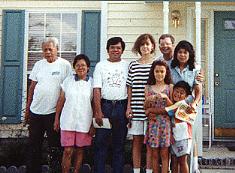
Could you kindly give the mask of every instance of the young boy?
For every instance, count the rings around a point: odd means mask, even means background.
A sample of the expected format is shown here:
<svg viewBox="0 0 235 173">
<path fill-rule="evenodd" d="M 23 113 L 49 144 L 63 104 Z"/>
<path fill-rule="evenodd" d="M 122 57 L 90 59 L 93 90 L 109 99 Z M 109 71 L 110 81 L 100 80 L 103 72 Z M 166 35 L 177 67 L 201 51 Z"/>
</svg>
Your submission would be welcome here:
<svg viewBox="0 0 235 173">
<path fill-rule="evenodd" d="M 168 107 L 165 109 L 157 109 L 153 107 L 146 106 L 146 114 L 149 118 L 153 118 L 158 114 L 162 114 L 167 112 L 172 118 L 172 125 L 173 141 L 171 146 L 172 154 L 172 172 L 175 173 L 179 173 L 179 168 L 181 173 L 188 173 L 189 171 L 187 160 L 187 155 L 190 154 L 192 143 L 192 127 L 191 123 L 177 119 L 175 116 L 175 112 L 176 112 L 180 104 L 184 99 L 186 103 L 190 105 L 193 100 L 192 96 L 191 95 L 191 88 L 187 82 L 183 81 L 180 81 L 174 85 L 173 90 L 172 99 L 175 104 L 170 107 Z M 193 113 L 192 108 L 191 110 L 189 106 L 189 109 L 186 110 L 186 113 Z"/>
</svg>

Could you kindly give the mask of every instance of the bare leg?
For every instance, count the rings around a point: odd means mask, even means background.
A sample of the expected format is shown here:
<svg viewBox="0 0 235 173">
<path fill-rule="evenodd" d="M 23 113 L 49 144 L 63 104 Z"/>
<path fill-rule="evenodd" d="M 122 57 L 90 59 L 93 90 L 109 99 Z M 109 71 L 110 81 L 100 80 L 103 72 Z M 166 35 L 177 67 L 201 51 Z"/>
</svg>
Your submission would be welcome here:
<svg viewBox="0 0 235 173">
<path fill-rule="evenodd" d="M 73 147 L 64 147 L 64 149 L 62 161 L 62 173 L 69 173 L 69 171 L 71 164 L 71 159 L 73 152 Z"/>
<path fill-rule="evenodd" d="M 74 169 L 73 173 L 79 173 L 79 170 L 81 166 L 83 158 L 83 154 L 84 150 L 83 147 L 77 147 L 76 149 L 75 156 L 74 165 Z"/>
<path fill-rule="evenodd" d="M 168 169 L 169 165 L 169 154 L 168 147 L 164 147 L 160 148 L 160 153 L 162 164 L 162 166 L 161 173 L 168 173 L 169 167 Z"/>
<path fill-rule="evenodd" d="M 189 173 L 189 169 L 187 161 L 187 155 L 183 155 L 185 156 L 182 156 L 178 158 L 180 166 L 180 172 L 183 173 Z"/>
<path fill-rule="evenodd" d="M 171 158 L 172 158 L 171 164 L 172 162 L 172 173 L 179 173 L 179 169 L 178 158 L 174 155 L 173 154 Z"/>
<path fill-rule="evenodd" d="M 133 164 L 133 168 L 140 168 L 141 166 L 141 153 L 143 142 L 143 140 L 144 136 L 142 135 L 134 135 L 133 137 L 132 152 Z"/>
<path fill-rule="evenodd" d="M 160 162 L 159 156 L 160 158 L 159 149 L 160 148 L 156 148 L 152 149 L 152 163 L 153 173 L 160 173 L 160 165 L 159 160 Z"/>
<path fill-rule="evenodd" d="M 152 148 L 150 146 L 146 145 L 146 151 L 147 149 L 146 158 L 146 169 L 152 169 L 152 157 L 153 159 L 152 154 Z"/>
</svg>

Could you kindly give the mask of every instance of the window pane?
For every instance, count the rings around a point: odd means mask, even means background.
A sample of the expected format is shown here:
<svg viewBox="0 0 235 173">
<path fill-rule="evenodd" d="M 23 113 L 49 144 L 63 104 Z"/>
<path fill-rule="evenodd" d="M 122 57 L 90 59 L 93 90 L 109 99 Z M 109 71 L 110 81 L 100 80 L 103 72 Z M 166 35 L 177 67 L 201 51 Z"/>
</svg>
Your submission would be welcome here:
<svg viewBox="0 0 235 173">
<path fill-rule="evenodd" d="M 66 53 L 68 52 L 64 53 L 61 53 L 61 57 L 69 61 L 71 64 L 72 66 L 72 63 L 76 55 L 76 52 L 72 52 Z"/>
<path fill-rule="evenodd" d="M 38 53 L 34 52 L 29 52 L 28 55 L 29 59 L 28 57 L 28 71 L 31 71 L 33 67 L 33 66 L 38 60 L 42 59 L 42 52 L 36 52 Z"/>
<path fill-rule="evenodd" d="M 76 44 L 77 40 L 77 36 L 75 32 L 74 34 L 62 34 L 62 38 L 61 49 L 63 51 L 76 51 L 77 46 Z"/>
<path fill-rule="evenodd" d="M 63 14 L 62 17 L 62 32 L 65 33 L 76 33 L 77 31 L 77 14 Z"/>
<path fill-rule="evenodd" d="M 34 14 L 29 14 L 29 34 L 28 39 L 29 37 L 28 47 L 29 51 L 37 51 L 41 50 L 41 43 L 43 39 L 44 35 L 44 15 L 41 13 L 38 13 Z"/>
<path fill-rule="evenodd" d="M 235 20 L 233 19 L 231 20 L 225 20 L 224 23 L 224 28 L 227 29 L 231 30 L 235 30 Z"/>
<path fill-rule="evenodd" d="M 50 14 L 46 14 L 46 29 L 48 36 L 53 36 L 54 33 L 58 33 L 56 34 L 60 33 L 60 25 L 61 21 L 60 18 L 60 14 L 56 13 L 52 13 Z"/>
</svg>

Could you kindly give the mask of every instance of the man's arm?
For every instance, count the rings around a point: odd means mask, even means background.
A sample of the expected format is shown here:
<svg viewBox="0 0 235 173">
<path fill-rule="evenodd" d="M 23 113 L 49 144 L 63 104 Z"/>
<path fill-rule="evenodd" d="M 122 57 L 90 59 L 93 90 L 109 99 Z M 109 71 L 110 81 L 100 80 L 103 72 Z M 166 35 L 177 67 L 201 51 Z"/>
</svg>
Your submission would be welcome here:
<svg viewBox="0 0 235 173">
<path fill-rule="evenodd" d="M 101 126 L 103 125 L 103 121 L 102 118 L 104 117 L 101 109 L 101 88 L 95 88 L 93 89 L 94 99 L 94 108 L 95 106 L 94 114 L 95 120 L 98 125 Z"/>
<path fill-rule="evenodd" d="M 60 127 L 59 121 L 60 115 L 64 105 L 65 101 L 65 94 L 63 90 L 61 90 L 59 98 L 57 102 L 56 109 L 56 113 L 54 123 L 54 129 L 55 131 L 59 131 L 59 127 Z"/>
<path fill-rule="evenodd" d="M 34 90 L 37 83 L 37 82 L 32 80 L 29 88 L 27 101 L 26 106 L 26 108 L 24 118 L 24 125 L 29 124 L 30 114 L 30 106 L 32 102 L 33 98 Z"/>
</svg>

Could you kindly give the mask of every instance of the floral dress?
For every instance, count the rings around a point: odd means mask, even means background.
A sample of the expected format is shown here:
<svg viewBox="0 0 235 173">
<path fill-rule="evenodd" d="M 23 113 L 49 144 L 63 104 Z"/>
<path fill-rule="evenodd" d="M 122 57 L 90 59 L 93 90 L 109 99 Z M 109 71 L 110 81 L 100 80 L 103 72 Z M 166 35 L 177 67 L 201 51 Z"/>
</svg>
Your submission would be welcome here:
<svg viewBox="0 0 235 173">
<path fill-rule="evenodd" d="M 169 116 L 167 114 L 165 115 L 156 115 L 156 118 L 148 121 L 148 126 L 145 137 L 144 141 L 145 143 L 146 144 L 153 148 L 164 147 L 169 147 L 170 145 L 171 128 L 171 124 Z M 162 98 L 160 98 L 155 101 L 155 107 L 158 108 L 164 108 L 167 106 L 166 99 Z M 150 85 L 147 86 L 147 96 L 156 95 L 156 91 L 155 93 Z M 164 93 L 169 97 L 170 97 L 170 87 L 169 85 L 161 92 Z"/>
</svg>

